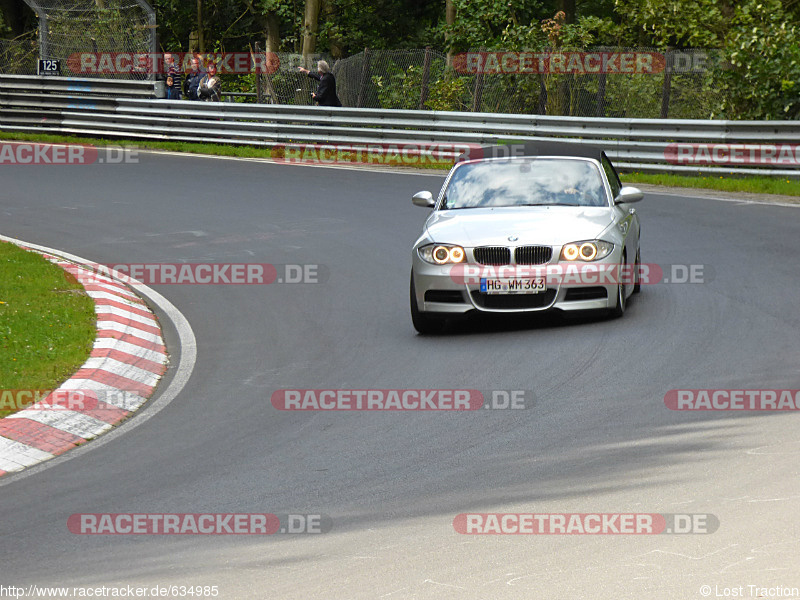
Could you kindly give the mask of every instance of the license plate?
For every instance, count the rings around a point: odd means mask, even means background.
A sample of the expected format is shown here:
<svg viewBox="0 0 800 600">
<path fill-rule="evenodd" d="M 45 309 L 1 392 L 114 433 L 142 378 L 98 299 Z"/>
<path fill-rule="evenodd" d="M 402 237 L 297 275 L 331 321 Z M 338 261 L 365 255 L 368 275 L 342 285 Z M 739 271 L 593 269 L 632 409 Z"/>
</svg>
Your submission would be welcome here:
<svg viewBox="0 0 800 600">
<path fill-rule="evenodd" d="M 480 283 L 480 291 L 487 294 L 533 294 L 545 291 L 545 278 L 481 278 Z"/>
</svg>

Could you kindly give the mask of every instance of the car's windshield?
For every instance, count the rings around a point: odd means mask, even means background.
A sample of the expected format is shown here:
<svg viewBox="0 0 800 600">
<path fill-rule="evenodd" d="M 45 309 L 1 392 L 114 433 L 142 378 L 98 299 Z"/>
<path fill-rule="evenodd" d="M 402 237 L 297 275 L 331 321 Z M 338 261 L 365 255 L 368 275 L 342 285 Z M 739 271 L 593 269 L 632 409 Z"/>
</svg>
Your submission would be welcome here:
<svg viewBox="0 0 800 600">
<path fill-rule="evenodd" d="M 545 158 L 524 157 L 483 161 L 463 164 L 455 170 L 446 189 L 442 209 L 554 205 L 579 206 L 607 206 L 606 196 L 599 168 L 591 161 L 580 159 Z"/>
</svg>

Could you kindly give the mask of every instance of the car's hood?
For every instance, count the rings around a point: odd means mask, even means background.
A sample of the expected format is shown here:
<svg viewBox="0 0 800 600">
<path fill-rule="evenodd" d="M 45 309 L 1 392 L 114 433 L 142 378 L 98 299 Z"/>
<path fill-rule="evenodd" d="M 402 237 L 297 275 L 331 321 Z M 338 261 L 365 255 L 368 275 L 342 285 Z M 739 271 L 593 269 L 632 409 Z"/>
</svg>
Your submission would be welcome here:
<svg viewBox="0 0 800 600">
<path fill-rule="evenodd" d="M 434 242 L 452 243 L 470 247 L 489 245 L 546 245 L 557 246 L 575 241 L 596 239 L 613 221 L 613 209 L 606 207 L 537 206 L 539 207 L 484 208 L 438 211 L 432 215 L 427 224 L 428 234 Z M 516 236 L 519 240 L 508 240 Z"/>
</svg>

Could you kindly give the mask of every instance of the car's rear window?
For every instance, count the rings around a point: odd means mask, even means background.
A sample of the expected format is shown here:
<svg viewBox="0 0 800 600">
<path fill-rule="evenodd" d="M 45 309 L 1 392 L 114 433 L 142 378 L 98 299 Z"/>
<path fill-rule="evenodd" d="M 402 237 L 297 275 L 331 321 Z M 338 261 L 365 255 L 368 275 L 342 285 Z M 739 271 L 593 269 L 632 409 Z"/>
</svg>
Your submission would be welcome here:
<svg viewBox="0 0 800 600">
<path fill-rule="evenodd" d="M 467 208 L 554 205 L 607 207 L 607 199 L 600 170 L 594 163 L 583 159 L 537 158 L 511 158 L 465 163 L 456 168 L 446 188 L 442 209 L 460 209 Z"/>
</svg>

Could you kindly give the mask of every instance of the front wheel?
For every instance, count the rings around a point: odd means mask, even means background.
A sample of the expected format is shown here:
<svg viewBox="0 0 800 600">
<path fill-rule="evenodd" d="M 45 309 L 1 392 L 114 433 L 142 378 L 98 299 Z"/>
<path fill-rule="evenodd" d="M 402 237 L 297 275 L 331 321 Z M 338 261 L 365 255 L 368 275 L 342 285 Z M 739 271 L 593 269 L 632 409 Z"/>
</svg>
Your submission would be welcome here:
<svg viewBox="0 0 800 600">
<path fill-rule="evenodd" d="M 412 272 L 410 283 L 410 305 L 412 321 L 413 325 L 417 332 L 424 335 L 441 332 L 444 328 L 445 322 L 443 317 L 433 315 L 420 311 L 417 302 L 414 281 Z"/>
<path fill-rule="evenodd" d="M 623 254 L 622 264 L 621 262 L 619 271 L 620 275 L 617 287 L 617 305 L 609 311 L 612 318 L 619 318 L 624 315 L 626 307 L 625 285 L 624 278 L 621 274 L 625 272 L 626 258 Z"/>
</svg>

